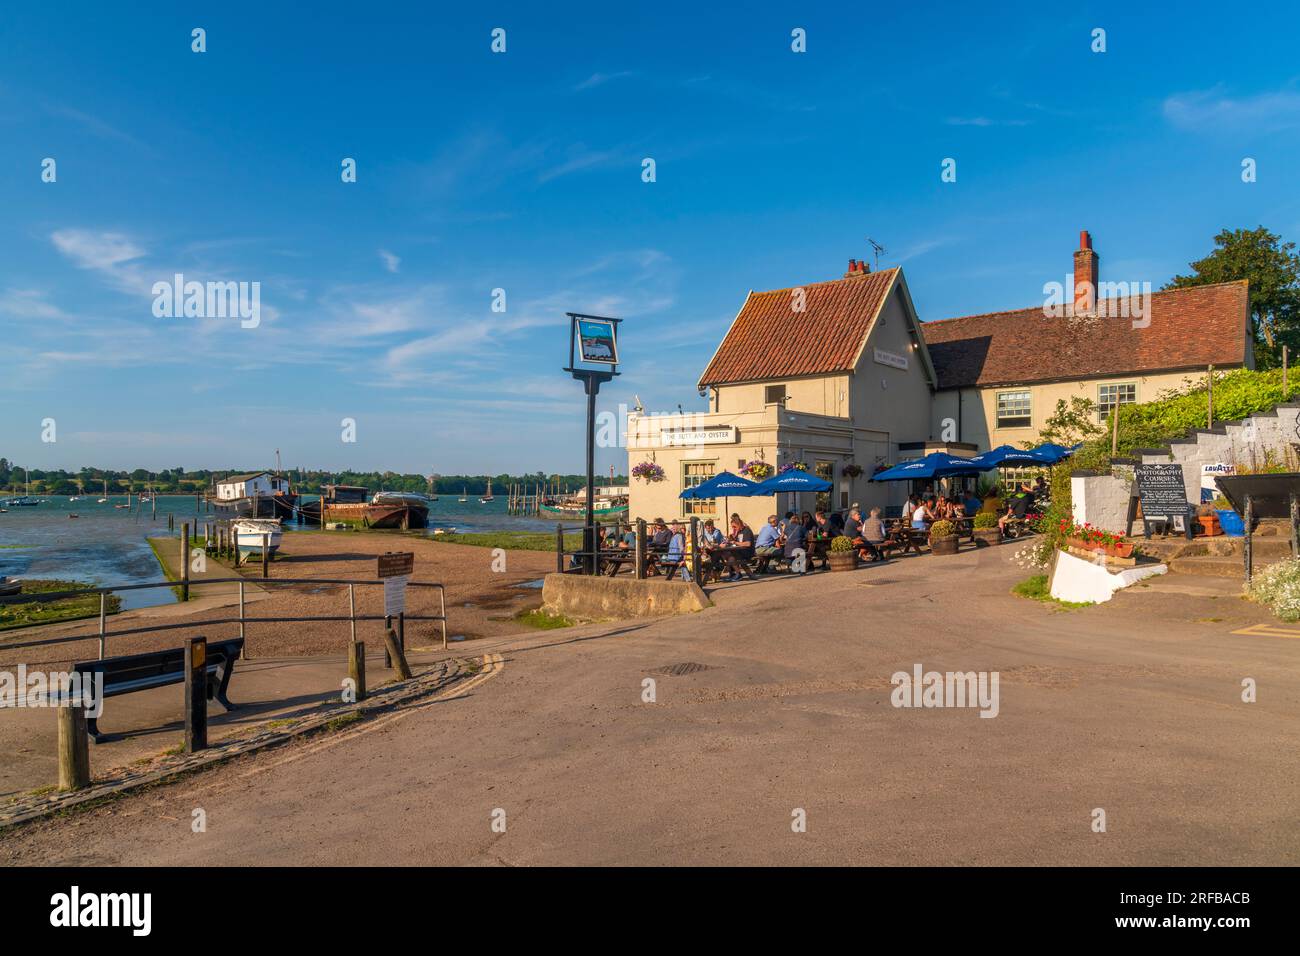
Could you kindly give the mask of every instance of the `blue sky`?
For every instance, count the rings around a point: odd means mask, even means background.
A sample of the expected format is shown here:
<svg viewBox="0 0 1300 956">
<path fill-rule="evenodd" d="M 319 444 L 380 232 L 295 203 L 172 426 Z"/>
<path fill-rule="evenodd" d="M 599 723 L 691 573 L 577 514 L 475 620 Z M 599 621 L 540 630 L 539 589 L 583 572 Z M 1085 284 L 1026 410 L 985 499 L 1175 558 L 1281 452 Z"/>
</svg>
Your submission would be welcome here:
<svg viewBox="0 0 1300 956">
<path fill-rule="evenodd" d="M 624 376 L 602 394 L 602 409 L 639 397 L 650 411 L 703 408 L 693 384 L 748 291 L 837 278 L 872 236 L 888 248 L 879 265 L 902 265 L 923 320 L 1041 303 L 1043 283 L 1065 277 L 1080 228 L 1092 231 L 1104 279 L 1161 282 L 1209 250 L 1219 228 L 1264 226 L 1300 240 L 1300 68 L 1293 52 L 1300 18 L 1294 5 L 1183 5 L 1175 18 L 1140 4 L 1072 4 L 1048 15 L 1040 4 L 887 7 L 758 3 L 732 7 L 661 3 L 544 5 L 313 4 L 310 16 L 280 4 L 28 4 L 5 9 L 0 62 L 0 454 L 33 467 L 262 467 L 281 449 L 286 465 L 449 473 L 580 469 L 584 457 L 582 388 L 559 371 L 567 356 L 566 310 L 621 316 Z M 251 330 L 230 319 L 155 318 L 150 287 L 179 271 L 192 280 L 261 282 L 262 324 Z M 343 158 L 357 159 L 357 183 L 340 182 Z M 1242 158 L 1257 160 L 1258 182 L 1241 182 Z M 945 157 L 957 159 L 957 183 L 939 181 Z M 191 52 L 192 28 L 207 30 L 207 53 Z M 807 53 L 791 52 L 793 28 L 807 30 Z M 43 158 L 57 160 L 57 183 L 41 182 Z M 340 441 L 342 418 L 356 419 L 356 443 Z M 642 158 L 655 158 L 657 182 L 641 182 Z M 494 27 L 506 29 L 506 53 L 489 50 Z M 1106 29 L 1106 53 L 1090 51 L 1095 27 Z M 57 442 L 40 441 L 44 418 L 57 422 Z M 506 312 L 491 312 L 494 288 L 506 290 Z M 606 450 L 602 467 L 626 457 Z"/>
</svg>

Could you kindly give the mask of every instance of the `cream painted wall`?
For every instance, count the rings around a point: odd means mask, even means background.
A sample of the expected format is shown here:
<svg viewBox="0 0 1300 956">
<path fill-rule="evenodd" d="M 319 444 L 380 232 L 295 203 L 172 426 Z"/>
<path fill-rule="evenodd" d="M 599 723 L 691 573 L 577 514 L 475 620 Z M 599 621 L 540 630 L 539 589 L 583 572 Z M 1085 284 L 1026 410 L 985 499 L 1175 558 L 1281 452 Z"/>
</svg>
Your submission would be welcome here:
<svg viewBox="0 0 1300 956">
<path fill-rule="evenodd" d="M 960 439 L 978 444 L 984 450 L 1006 444 L 1019 446 L 1028 441 L 1035 441 L 1047 420 L 1055 411 L 1057 402 L 1079 396 L 1098 402 L 1099 386 L 1106 384 L 1136 384 L 1136 403 L 1154 400 L 1167 390 L 1181 388 L 1201 377 L 1187 373 L 1165 373 L 1154 375 L 1142 375 L 1096 378 L 1073 381 L 1018 386 L 1014 385 L 975 389 L 948 389 L 934 396 L 932 425 L 936 435 L 940 434 L 944 418 L 957 418 L 957 402 L 962 401 L 962 423 Z M 1023 428 L 996 428 L 996 406 L 998 392 L 1030 390 L 1031 425 Z"/>
<path fill-rule="evenodd" d="M 714 411 L 723 414 L 733 414 L 761 409 L 765 403 L 765 389 L 767 385 L 786 385 L 786 410 L 821 415 L 844 417 L 848 415 L 848 375 L 834 375 L 784 379 L 775 379 L 768 382 L 718 386 Z"/>
</svg>

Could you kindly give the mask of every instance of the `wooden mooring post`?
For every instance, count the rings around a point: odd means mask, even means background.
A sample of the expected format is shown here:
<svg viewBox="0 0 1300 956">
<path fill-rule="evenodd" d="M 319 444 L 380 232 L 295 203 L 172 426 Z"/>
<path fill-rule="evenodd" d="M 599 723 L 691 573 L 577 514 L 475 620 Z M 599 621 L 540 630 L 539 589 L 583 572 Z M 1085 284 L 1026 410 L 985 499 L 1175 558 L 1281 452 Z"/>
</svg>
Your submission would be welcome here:
<svg viewBox="0 0 1300 956">
<path fill-rule="evenodd" d="M 187 638 L 184 651 L 185 693 L 184 748 L 185 753 L 193 753 L 207 748 L 207 688 L 206 637 Z"/>
<path fill-rule="evenodd" d="M 356 702 L 366 699 L 365 646 L 363 642 L 353 640 L 349 642 L 348 653 L 349 679 L 353 682 Z"/>
<path fill-rule="evenodd" d="M 65 701 L 56 709 L 58 724 L 58 790 L 69 791 L 85 788 L 90 782 L 88 735 L 85 709 L 82 701 Z"/>
<path fill-rule="evenodd" d="M 640 580 L 645 579 L 646 571 L 645 563 L 646 555 L 646 539 L 647 527 L 645 519 L 638 518 L 636 524 L 635 551 L 635 579 Z"/>
<path fill-rule="evenodd" d="M 180 552 L 181 568 L 181 599 L 184 603 L 189 600 L 189 558 L 190 528 L 188 523 L 182 525 L 181 548 Z"/>
</svg>

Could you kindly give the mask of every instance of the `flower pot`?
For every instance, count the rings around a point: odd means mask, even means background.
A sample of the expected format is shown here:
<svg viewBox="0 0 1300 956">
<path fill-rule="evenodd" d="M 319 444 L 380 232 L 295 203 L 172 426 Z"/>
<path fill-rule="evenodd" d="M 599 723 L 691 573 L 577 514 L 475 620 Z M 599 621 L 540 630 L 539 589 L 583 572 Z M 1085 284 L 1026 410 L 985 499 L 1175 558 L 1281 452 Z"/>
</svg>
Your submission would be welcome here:
<svg viewBox="0 0 1300 956">
<path fill-rule="evenodd" d="M 1217 514 L 1198 516 L 1198 521 L 1201 527 L 1201 534 L 1208 536 L 1217 536 L 1223 533 Z"/>
<path fill-rule="evenodd" d="M 941 537 L 930 537 L 930 547 L 932 554 L 941 555 L 951 555 L 957 553 L 959 542 L 957 536 L 952 535 Z"/>
<path fill-rule="evenodd" d="M 1113 553 L 1113 556 L 1121 558 L 1128 558 L 1133 555 L 1134 547 L 1133 543 L 1127 542 L 1117 542 L 1108 553 Z"/>
<path fill-rule="evenodd" d="M 857 551 L 851 551 L 847 552 L 829 552 L 827 556 L 829 567 L 831 571 L 849 571 L 857 568 L 859 561 L 859 557 Z"/>
<path fill-rule="evenodd" d="M 977 546 L 993 546 L 1001 543 L 1001 533 L 1000 529 L 996 527 L 990 528 L 978 528 L 974 529 L 974 535 Z"/>
</svg>

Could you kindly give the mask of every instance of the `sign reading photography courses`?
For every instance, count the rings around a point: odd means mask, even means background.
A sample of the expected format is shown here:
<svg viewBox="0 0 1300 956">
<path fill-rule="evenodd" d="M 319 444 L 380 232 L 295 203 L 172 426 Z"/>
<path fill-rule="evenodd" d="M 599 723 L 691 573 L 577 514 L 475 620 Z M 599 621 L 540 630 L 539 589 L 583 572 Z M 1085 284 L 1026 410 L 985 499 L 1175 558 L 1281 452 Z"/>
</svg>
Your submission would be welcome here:
<svg viewBox="0 0 1300 956">
<path fill-rule="evenodd" d="M 1139 464 L 1135 469 L 1140 501 L 1144 518 L 1182 516 L 1187 514 L 1188 502 L 1182 466 L 1177 464 Z"/>
</svg>

